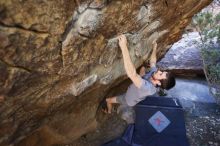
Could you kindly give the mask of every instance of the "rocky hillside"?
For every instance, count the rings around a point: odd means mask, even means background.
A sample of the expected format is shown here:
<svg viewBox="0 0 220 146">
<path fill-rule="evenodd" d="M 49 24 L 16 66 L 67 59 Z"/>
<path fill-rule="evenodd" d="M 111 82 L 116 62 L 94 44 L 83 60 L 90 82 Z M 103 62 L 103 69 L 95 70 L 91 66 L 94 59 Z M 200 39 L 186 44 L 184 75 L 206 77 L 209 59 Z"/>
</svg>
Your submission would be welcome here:
<svg viewBox="0 0 220 146">
<path fill-rule="evenodd" d="M 126 34 L 129 42 L 129 48 L 132 59 L 137 69 L 148 58 L 151 51 L 151 42 L 156 39 L 158 43 L 158 56 L 161 57 L 166 53 L 170 45 L 179 39 L 184 29 L 190 21 L 192 16 L 212 1 L 210 0 L 162 0 L 158 1 L 154 0 L 66 0 L 55 0 L 51 1 L 43 0 L 0 0 L 0 43 L 0 93 L 5 98 L 0 104 L 0 146 L 10 145 L 47 146 L 55 144 L 60 144 L 69 143 L 77 139 L 81 136 L 95 129 L 97 125 L 96 112 L 100 101 L 117 85 L 126 78 L 120 50 L 117 44 L 117 36 L 122 33 Z"/>
</svg>

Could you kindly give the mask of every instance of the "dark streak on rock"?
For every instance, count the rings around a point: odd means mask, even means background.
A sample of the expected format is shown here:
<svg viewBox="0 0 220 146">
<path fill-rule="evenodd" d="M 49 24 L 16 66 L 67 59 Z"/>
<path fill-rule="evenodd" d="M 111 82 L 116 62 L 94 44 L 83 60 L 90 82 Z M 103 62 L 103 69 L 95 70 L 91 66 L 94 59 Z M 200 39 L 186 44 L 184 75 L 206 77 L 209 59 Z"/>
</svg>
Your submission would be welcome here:
<svg viewBox="0 0 220 146">
<path fill-rule="evenodd" d="M 22 66 L 18 66 L 12 65 L 9 63 L 5 61 L 1 58 L 0 57 L 0 61 L 9 67 L 10 67 L 22 70 L 28 72 L 29 73 L 33 72 L 31 70 L 27 68 Z"/>
<path fill-rule="evenodd" d="M 164 1 L 166 6 L 169 7 L 167 0 Z"/>
<path fill-rule="evenodd" d="M 86 35 L 79 32 L 77 33 L 82 37 L 87 38 L 85 39 L 90 39 L 91 37 Z"/>
<path fill-rule="evenodd" d="M 72 17 L 71 21 L 68 22 L 65 30 L 64 33 L 63 32 L 61 39 L 62 37 L 62 41 L 64 41 L 65 40 L 67 36 L 70 32 L 74 25 L 75 21 L 74 22 Z"/>
<path fill-rule="evenodd" d="M 21 30 L 30 32 L 38 34 L 48 34 L 48 32 L 41 31 L 33 29 L 29 29 L 25 28 L 22 26 L 18 24 L 8 25 L 9 24 L 4 24 L 4 23 L 0 21 L 0 26 L 8 28 L 12 28 L 19 29 Z"/>
<path fill-rule="evenodd" d="M 64 66 L 64 57 L 62 51 L 63 53 L 63 47 L 62 42 L 59 42 L 59 54 L 61 58 L 62 66 L 63 68 Z"/>
</svg>

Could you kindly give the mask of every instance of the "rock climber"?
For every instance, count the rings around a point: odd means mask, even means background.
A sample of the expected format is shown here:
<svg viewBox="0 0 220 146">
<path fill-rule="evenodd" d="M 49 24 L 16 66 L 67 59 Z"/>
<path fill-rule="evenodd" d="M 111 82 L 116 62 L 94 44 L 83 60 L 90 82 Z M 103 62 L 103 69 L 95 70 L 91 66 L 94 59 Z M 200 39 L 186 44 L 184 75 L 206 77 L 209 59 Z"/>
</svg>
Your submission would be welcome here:
<svg viewBox="0 0 220 146">
<path fill-rule="evenodd" d="M 146 73 L 146 69 L 143 65 L 141 68 L 139 74 L 137 73 L 135 68 L 131 60 L 128 49 L 127 44 L 127 40 L 125 35 L 120 35 L 119 37 L 118 35 L 119 46 L 122 52 L 123 57 L 124 67 L 126 71 L 127 76 L 131 79 L 132 83 L 124 94 L 112 97 L 109 97 L 105 99 L 106 101 L 107 107 L 104 111 L 109 114 L 112 112 L 112 108 L 113 104 L 117 103 L 129 106 L 134 106 L 139 102 L 145 99 L 147 96 L 155 94 L 157 92 L 157 88 L 160 88 L 168 90 L 175 86 L 175 79 L 172 73 L 170 72 L 163 71 L 157 68 L 156 65 L 157 58 L 156 55 L 157 49 L 157 45 L 156 41 L 153 41 L 152 46 L 153 44 L 153 50 L 150 59 L 150 71 Z"/>
</svg>

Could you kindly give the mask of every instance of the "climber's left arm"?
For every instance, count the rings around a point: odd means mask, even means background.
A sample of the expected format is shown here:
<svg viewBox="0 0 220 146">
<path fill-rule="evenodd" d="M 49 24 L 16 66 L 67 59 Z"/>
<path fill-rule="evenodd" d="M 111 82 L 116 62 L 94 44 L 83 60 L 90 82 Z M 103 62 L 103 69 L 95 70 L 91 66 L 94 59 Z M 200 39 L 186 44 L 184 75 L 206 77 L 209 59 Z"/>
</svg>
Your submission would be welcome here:
<svg viewBox="0 0 220 146">
<path fill-rule="evenodd" d="M 157 50 L 157 45 L 156 41 L 153 41 L 152 46 L 153 44 L 153 49 L 150 59 L 150 65 L 151 69 L 152 67 L 156 67 L 157 58 L 156 54 Z"/>
</svg>

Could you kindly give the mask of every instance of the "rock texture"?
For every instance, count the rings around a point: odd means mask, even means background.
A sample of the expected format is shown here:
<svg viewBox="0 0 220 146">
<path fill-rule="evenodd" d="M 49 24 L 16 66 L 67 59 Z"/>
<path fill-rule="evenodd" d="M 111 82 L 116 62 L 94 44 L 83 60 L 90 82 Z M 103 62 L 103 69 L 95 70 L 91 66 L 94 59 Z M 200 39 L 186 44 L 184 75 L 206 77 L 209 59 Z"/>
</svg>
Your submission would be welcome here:
<svg viewBox="0 0 220 146">
<path fill-rule="evenodd" d="M 122 56 L 117 44 L 117 38 L 118 34 L 125 33 L 128 39 L 131 57 L 137 69 L 148 58 L 151 50 L 151 42 L 156 39 L 158 43 L 158 56 L 163 56 L 171 44 L 179 39 L 185 26 L 189 23 L 193 15 L 211 2 L 211 0 L 197 0 L 193 1 L 189 0 L 164 0 L 160 1 L 152 0 L 92 0 L 55 0 L 51 1 L 43 0 L 0 0 L 0 72 L 1 76 L 0 81 L 0 94 L 4 94 L 4 101 L 0 106 L 0 146 L 8 145 L 49 146 L 49 145 L 70 143 L 86 133 L 96 129 L 98 123 L 96 119 L 96 113 L 99 103 L 102 99 L 111 89 L 125 79 L 125 72 L 122 61 Z"/>
<path fill-rule="evenodd" d="M 180 40 L 173 45 L 166 54 L 165 57 L 158 62 L 158 67 L 163 69 L 164 70 L 169 70 L 179 75 L 188 75 L 186 76 L 193 75 L 204 75 L 203 68 L 203 63 L 201 53 L 201 48 L 199 48 L 199 45 L 201 42 L 200 36 L 198 32 L 189 32 L 191 33 L 184 34 L 181 40 Z"/>
</svg>

